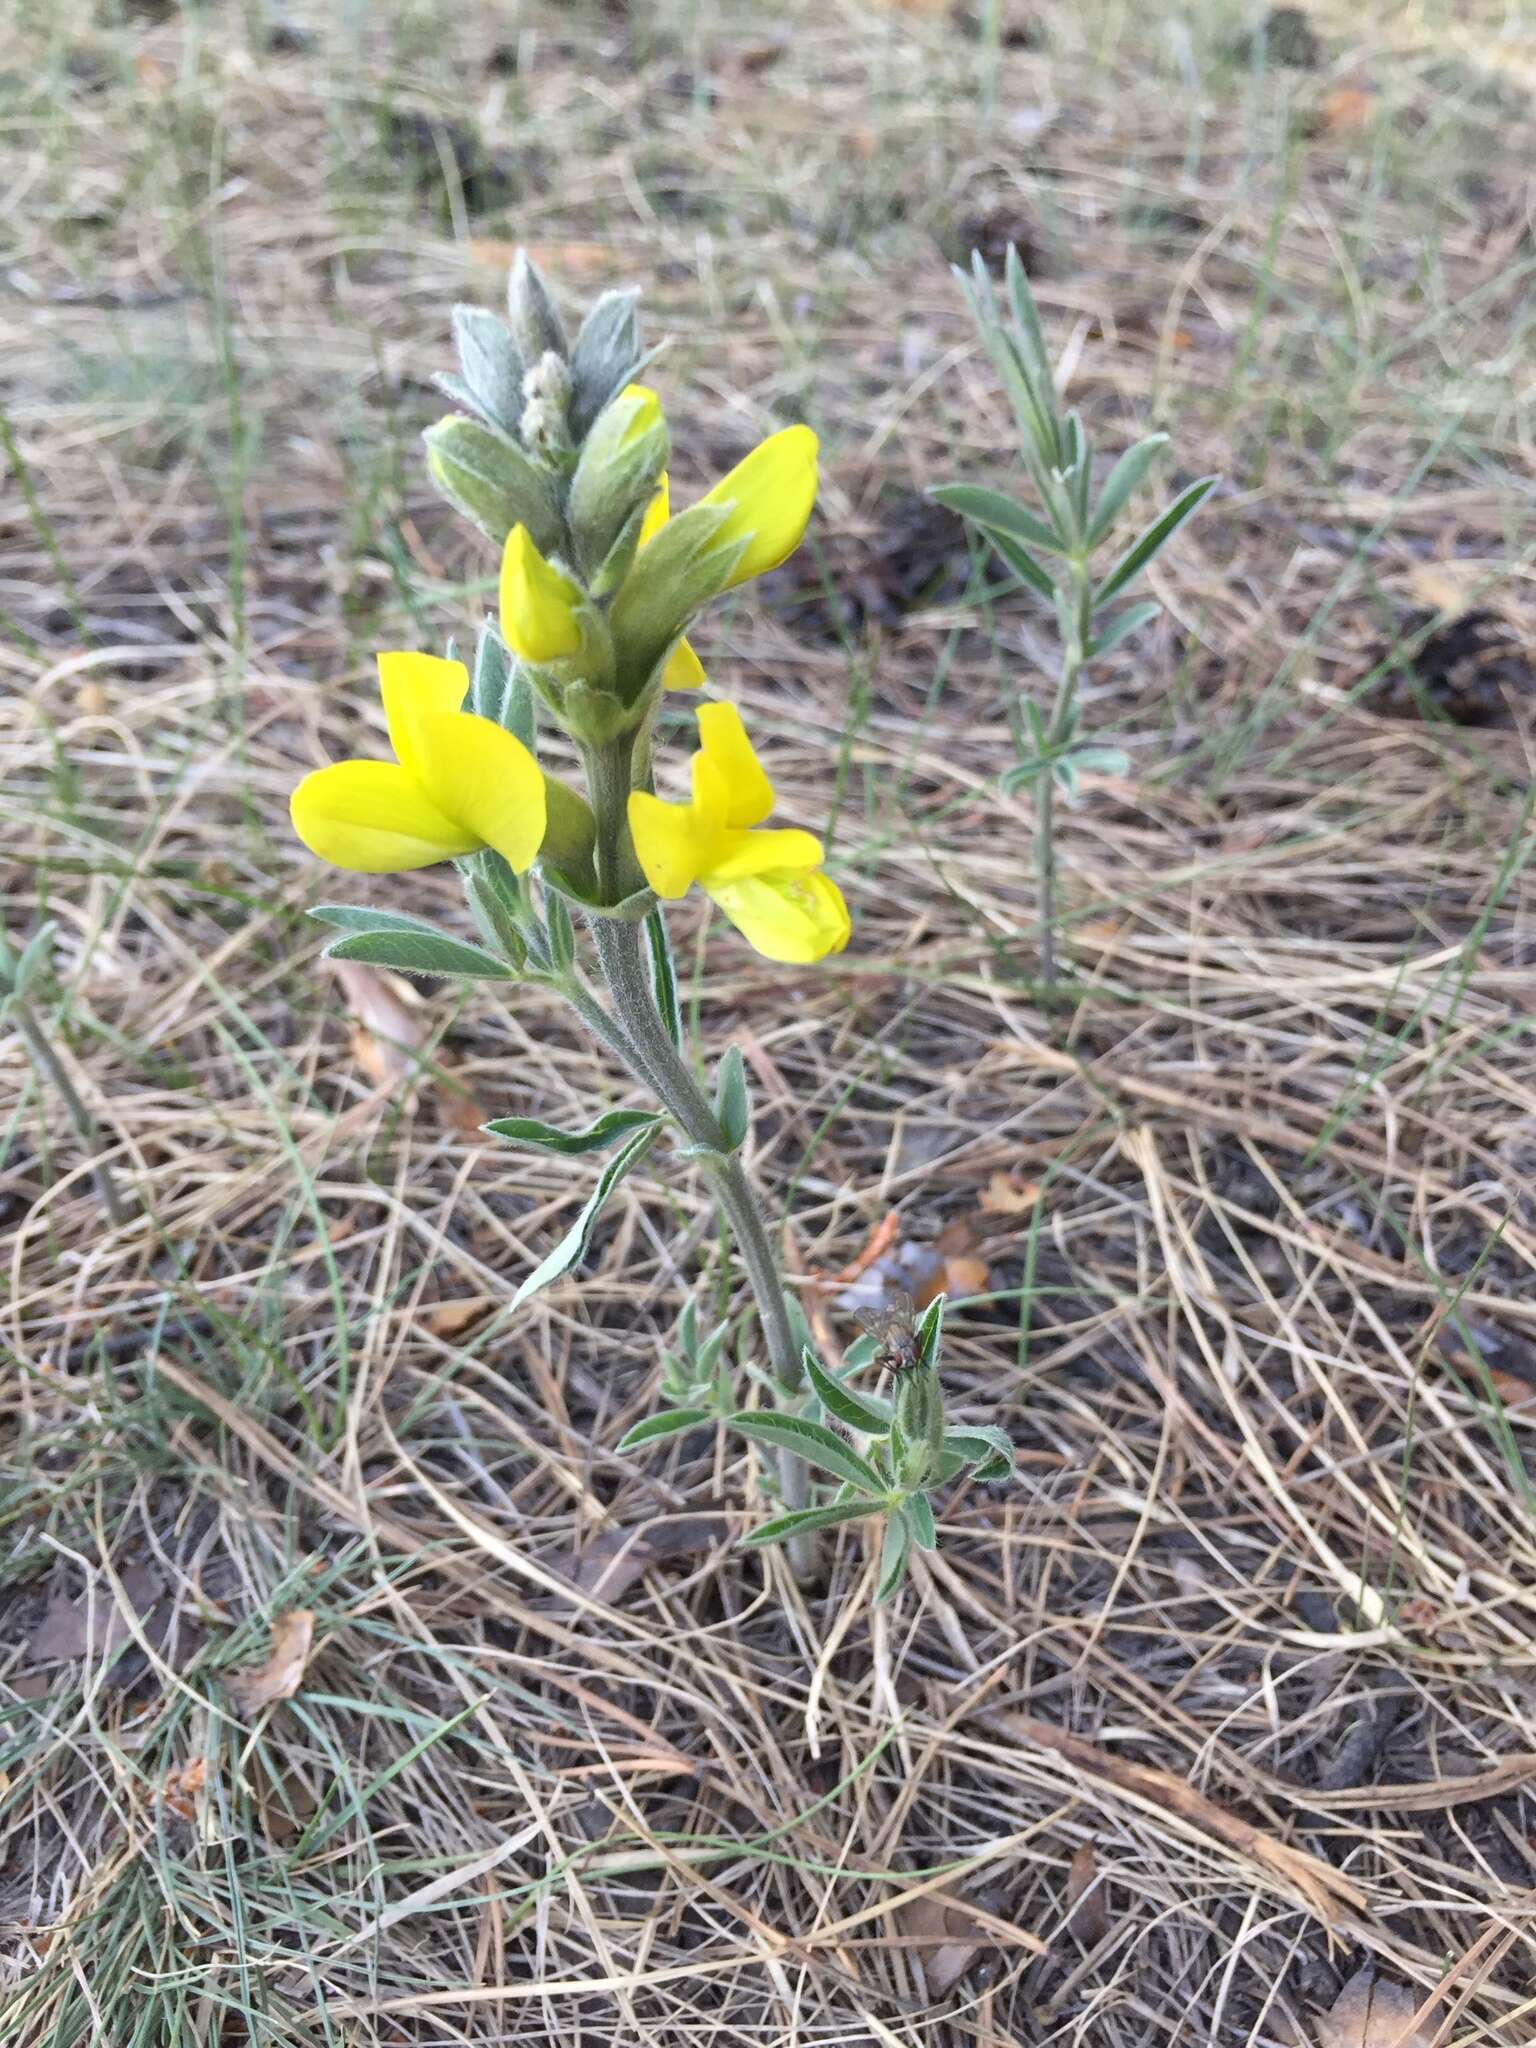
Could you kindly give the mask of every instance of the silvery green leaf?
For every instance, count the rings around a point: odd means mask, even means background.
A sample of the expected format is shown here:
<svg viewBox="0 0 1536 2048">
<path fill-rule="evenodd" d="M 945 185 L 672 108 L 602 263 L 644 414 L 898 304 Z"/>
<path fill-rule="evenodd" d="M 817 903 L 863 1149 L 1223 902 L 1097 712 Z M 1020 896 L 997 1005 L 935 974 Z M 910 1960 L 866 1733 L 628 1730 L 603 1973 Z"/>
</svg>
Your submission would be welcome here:
<svg viewBox="0 0 1536 2048">
<path fill-rule="evenodd" d="M 933 1551 L 936 1547 L 936 1532 L 932 1507 L 927 1494 L 919 1492 L 909 1495 L 903 1503 L 901 1511 L 908 1524 L 912 1539 L 922 1550 Z"/>
<path fill-rule="evenodd" d="M 905 1516 L 895 1512 L 886 1521 L 875 1599 L 877 1604 L 882 1603 L 896 1591 L 902 1581 L 911 1541 L 910 1529 Z"/>
<path fill-rule="evenodd" d="M 724 589 L 748 544 L 746 536 L 721 543 L 717 537 L 730 514 L 724 507 L 699 503 L 672 517 L 652 540 L 614 598 L 610 616 L 612 635 L 636 686 L 650 677 L 655 665 L 697 608 Z"/>
<path fill-rule="evenodd" d="M 941 1291 L 925 1308 L 918 1323 L 917 1336 L 920 1355 L 923 1365 L 937 1368 L 942 1348 L 943 1323 L 947 1296 Z"/>
<path fill-rule="evenodd" d="M 975 1479 L 984 1480 L 1007 1477 L 1012 1471 L 1016 1454 L 1014 1444 L 1005 1431 L 996 1425 L 974 1425 L 946 1429 L 943 1439 L 944 1452 L 972 1465 Z"/>
<path fill-rule="evenodd" d="M 489 1133 L 508 1140 L 566 1156 L 578 1156 L 606 1148 L 630 1132 L 649 1128 L 662 1121 L 656 1112 L 633 1109 L 617 1109 L 606 1113 L 585 1130 L 570 1133 L 531 1118 L 510 1117 L 493 1120 L 480 1127 Z"/>
<path fill-rule="evenodd" d="M 863 1370 L 872 1363 L 879 1344 L 878 1336 L 865 1331 L 845 1347 L 843 1355 L 845 1372 Z"/>
<path fill-rule="evenodd" d="M 803 1353 L 803 1367 L 823 1407 L 845 1425 L 868 1435 L 881 1435 L 888 1428 L 891 1417 L 891 1403 L 857 1394 L 822 1366 L 808 1346 Z"/>
<path fill-rule="evenodd" d="M 1005 280 L 1013 314 L 1031 369 L 1037 378 L 1054 388 L 1054 378 L 1037 310 L 1017 245 L 1011 242 L 1005 258 Z"/>
<path fill-rule="evenodd" d="M 525 363 L 532 366 L 548 351 L 564 358 L 569 355 L 563 322 L 541 274 L 523 249 L 518 249 L 508 278 L 507 303 L 513 338 Z"/>
<path fill-rule="evenodd" d="M 435 372 L 431 380 L 432 384 L 451 400 L 456 409 L 477 418 L 489 426 L 500 427 L 502 422 L 489 416 L 463 378 L 453 372 Z"/>
<path fill-rule="evenodd" d="M 674 963 L 662 907 L 658 903 L 645 917 L 645 934 L 650 965 L 652 992 L 659 1013 L 675 1046 L 682 1046 L 682 1030 Z"/>
<path fill-rule="evenodd" d="M 1054 598 L 1056 587 L 1048 572 L 1016 541 L 995 532 L 989 532 L 987 537 L 994 549 L 1017 576 L 1047 600 Z"/>
<path fill-rule="evenodd" d="M 1107 535 L 1122 509 L 1143 483 L 1153 464 L 1169 444 L 1169 435 L 1155 432 L 1123 452 L 1112 468 L 1098 499 L 1087 537 L 1090 546 L 1097 546 Z"/>
<path fill-rule="evenodd" d="M 615 1448 L 621 1453 L 647 1443 L 685 1432 L 716 1419 L 707 1410 L 696 1408 L 679 1408 L 660 1412 L 642 1420 L 625 1433 Z"/>
<path fill-rule="evenodd" d="M 1216 484 L 1217 478 L 1211 475 L 1189 486 L 1164 513 L 1138 536 L 1093 594 L 1092 604 L 1095 609 L 1114 596 L 1152 561 L 1167 541 L 1200 505 Z"/>
<path fill-rule="evenodd" d="M 1079 774 L 1099 774 L 1118 777 L 1128 774 L 1132 761 L 1124 748 L 1111 744 L 1091 744 L 1075 748 L 1073 755 Z"/>
<path fill-rule="evenodd" d="M 1069 799 L 1075 799 L 1078 793 L 1078 757 L 1072 753 L 1064 753 L 1055 757 L 1052 763 L 1052 777 L 1066 793 Z"/>
<path fill-rule="evenodd" d="M 488 616 L 482 624 L 478 638 L 468 708 L 509 731 L 533 752 L 535 744 L 535 700 L 528 676 L 504 644 L 496 622 Z"/>
<path fill-rule="evenodd" d="M 550 968 L 558 976 L 569 972 L 574 963 L 576 947 L 574 927 L 564 893 L 556 889 L 546 889 L 545 894 L 544 913 Z"/>
<path fill-rule="evenodd" d="M 475 401 L 475 409 L 509 433 L 515 430 L 521 409 L 521 390 L 525 366 L 506 326 L 493 313 L 461 303 L 453 308 L 452 323 L 464 382 Z"/>
<path fill-rule="evenodd" d="M 529 955 L 526 925 L 482 866 L 483 856 L 469 856 L 459 863 L 466 901 L 487 948 L 520 969 L 526 966 Z"/>
<path fill-rule="evenodd" d="M 1113 619 L 1091 641 L 1086 651 L 1089 657 L 1096 657 L 1108 651 L 1134 632 L 1153 621 L 1160 615 L 1162 607 L 1155 601 L 1147 601 L 1129 607 Z"/>
<path fill-rule="evenodd" d="M 641 351 L 636 313 L 637 292 L 628 289 L 607 291 L 592 304 L 583 321 L 571 352 L 573 393 L 572 426 L 578 441 L 582 438 L 610 399 L 633 379 L 640 365 Z"/>
<path fill-rule="evenodd" d="M 500 548 L 516 525 L 525 525 L 536 546 L 546 553 L 558 548 L 562 532 L 561 515 L 546 474 L 508 434 L 477 419 L 452 414 L 434 424 L 424 433 L 429 473 L 442 494 Z"/>
<path fill-rule="evenodd" d="M 692 1364 L 697 1361 L 699 1340 L 698 1335 L 696 1298 L 690 1294 L 685 1303 L 677 1322 L 677 1340 L 684 1359 Z"/>
<path fill-rule="evenodd" d="M 516 970 L 484 949 L 432 929 L 402 929 L 397 925 L 376 924 L 373 928 L 353 931 L 324 948 L 324 958 L 359 962 L 413 974 L 495 980 L 517 979 Z"/>
<path fill-rule="evenodd" d="M 382 930 L 418 933 L 429 936 L 444 936 L 437 927 L 417 917 L 372 907 L 324 903 L 310 907 L 306 914 L 316 921 L 350 931 Z"/>
<path fill-rule="evenodd" d="M 869 1516 L 876 1509 L 869 1501 L 858 1499 L 833 1503 L 823 1507 L 792 1511 L 760 1525 L 741 1538 L 746 1547 L 762 1547 L 783 1541 L 803 1531 L 819 1530 Z"/>
<path fill-rule="evenodd" d="M 50 918 L 45 921 L 25 944 L 8 975 L 9 993 L 14 996 L 25 996 L 45 971 L 51 961 L 57 934 L 57 921 Z"/>
<path fill-rule="evenodd" d="M 590 1197 L 571 1226 L 556 1246 L 518 1288 L 511 1306 L 516 1307 L 569 1270 L 584 1254 L 599 1213 L 620 1180 L 643 1156 L 653 1141 L 657 1126 L 653 1124 L 635 1135 L 604 1169 Z"/>
<path fill-rule="evenodd" d="M 606 563 L 611 550 L 651 502 L 670 453 L 670 436 L 653 396 L 621 391 L 603 408 L 582 445 L 568 491 L 565 517 L 580 561 L 588 575 Z"/>
<path fill-rule="evenodd" d="M 743 1058 L 739 1046 L 733 1043 L 722 1057 L 717 1072 L 715 1102 L 715 1115 L 729 1151 L 737 1151 L 746 1138 L 750 1121 L 750 1105 Z"/>
<path fill-rule="evenodd" d="M 991 538 L 1000 534 L 1009 539 L 1050 552 L 1065 553 L 1067 545 L 1054 530 L 1012 499 L 996 491 L 962 483 L 939 486 L 930 490 L 928 495 L 942 505 L 966 518 Z"/>
<path fill-rule="evenodd" d="M 1012 795 L 1036 782 L 1047 764 L 1041 759 L 1036 758 L 1021 763 L 1005 772 L 1000 779 L 1000 786 L 1006 794 Z"/>
<path fill-rule="evenodd" d="M 875 1496 L 884 1492 L 883 1481 L 871 1465 L 825 1425 L 801 1417 L 767 1412 L 743 1411 L 728 1418 L 731 1426 L 756 1441 L 796 1452 L 808 1463 Z"/>
</svg>

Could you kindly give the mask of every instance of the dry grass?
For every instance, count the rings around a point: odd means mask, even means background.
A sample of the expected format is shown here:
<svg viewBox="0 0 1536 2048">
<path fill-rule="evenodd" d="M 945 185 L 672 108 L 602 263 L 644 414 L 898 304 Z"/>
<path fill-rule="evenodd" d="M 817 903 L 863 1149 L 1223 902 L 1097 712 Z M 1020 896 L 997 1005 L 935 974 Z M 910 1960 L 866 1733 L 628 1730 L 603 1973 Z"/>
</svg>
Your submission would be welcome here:
<svg viewBox="0 0 1536 2048">
<path fill-rule="evenodd" d="M 61 919 L 58 1029 L 138 1216 L 105 1232 L 86 1154 L 10 1039 L 1 1043 L 7 1592 L 0 1596 L 0 1883 L 8 2043 L 855 2043 L 1298 2044 L 1362 1958 L 1442 2007 L 1441 2044 L 1530 2041 L 1536 1684 L 1530 1392 L 1536 1392 L 1536 1075 L 1530 945 L 1532 43 L 1417 13 L 1317 15 L 1318 68 L 1254 67 L 1232 11 L 1039 8 L 1037 46 L 990 53 L 941 9 L 433 7 L 317 15 L 313 48 L 272 52 L 264 13 L 96 14 L 22 7 L 3 119 L 8 253 L 0 384 L 19 488 L 0 507 L 6 929 Z M 703 648 L 770 741 L 786 816 L 826 816 L 858 924 L 851 953 L 793 987 L 719 931 L 678 925 L 701 1044 L 741 1035 L 757 1081 L 759 1180 L 789 1206 L 788 1269 L 836 1271 L 894 1207 L 907 1241 L 932 1242 L 1000 1172 L 1040 1192 L 981 1239 L 992 1285 L 953 1315 L 952 1403 L 1016 1435 L 1021 1480 L 953 1501 L 936 1558 L 877 1614 L 862 1530 L 836 1532 L 824 1585 L 732 1547 L 756 1468 L 733 1442 L 621 1458 L 610 1447 L 654 1399 L 654 1343 L 698 1280 L 738 1306 L 700 1186 L 661 1154 L 616 1202 L 586 1277 L 512 1319 L 498 1309 L 585 1191 L 476 1137 L 480 1116 L 623 1095 L 540 996 L 403 990 L 360 1036 L 301 912 L 328 887 L 285 829 L 286 790 L 317 759 L 377 743 L 366 652 L 466 630 L 489 568 L 435 507 L 414 455 L 454 296 L 490 298 L 512 237 L 534 242 L 572 293 L 644 281 L 687 483 L 787 416 L 824 429 L 829 471 L 813 569 L 767 583 Z M 1022 228 L 1075 395 L 1109 445 L 1146 415 L 1176 424 L 1181 469 L 1220 468 L 1224 491 L 1156 573 L 1169 620 L 1098 672 L 1089 715 L 1136 763 L 1067 816 L 1063 850 L 1072 1003 L 1047 1007 L 1033 985 L 1027 803 L 998 797 L 1010 692 L 1038 687 L 1050 642 L 1028 606 L 960 607 L 952 544 L 892 501 L 954 471 L 1006 480 L 1008 432 L 937 248 Z M 1493 648 L 1432 693 L 1386 676 L 1454 585 L 1493 613 Z M 313 1610 L 317 1645 L 298 1696 L 241 1720 L 225 1682 L 293 1608 Z M 377 889 L 451 920 L 451 876 Z"/>
</svg>

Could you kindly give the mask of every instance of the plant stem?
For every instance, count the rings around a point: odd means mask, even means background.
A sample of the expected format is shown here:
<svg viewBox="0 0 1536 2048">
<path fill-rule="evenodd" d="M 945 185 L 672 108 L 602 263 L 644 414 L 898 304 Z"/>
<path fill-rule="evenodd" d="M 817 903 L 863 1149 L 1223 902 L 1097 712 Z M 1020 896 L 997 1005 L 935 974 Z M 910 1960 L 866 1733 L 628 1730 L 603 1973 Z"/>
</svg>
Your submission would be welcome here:
<svg viewBox="0 0 1536 2048">
<path fill-rule="evenodd" d="M 756 1199 L 738 1155 L 729 1148 L 713 1110 L 679 1052 L 656 1006 L 639 925 L 598 915 L 591 920 L 595 947 L 627 1053 L 621 1052 L 692 1141 L 719 1156 L 709 1171 L 747 1273 L 766 1339 L 772 1371 L 786 1397 L 797 1395 L 802 1379 L 801 1362 L 774 1254 Z M 779 1455 L 780 1493 L 785 1511 L 805 1506 L 808 1498 L 808 1471 L 801 1457 L 784 1450 Z M 798 1538 L 788 1545 L 791 1567 L 802 1581 L 814 1570 L 814 1548 L 809 1538 Z"/>
<path fill-rule="evenodd" d="M 1058 981 L 1056 942 L 1055 756 L 1068 739 L 1074 709 L 1077 678 L 1086 661 L 1091 629 L 1091 587 L 1086 558 L 1075 554 L 1068 558 L 1070 601 L 1066 608 L 1068 624 L 1059 683 L 1046 730 L 1046 760 L 1039 777 L 1034 847 L 1040 934 L 1039 948 L 1041 980 L 1053 989 Z"/>
<path fill-rule="evenodd" d="M 55 1088 L 83 1144 L 91 1150 L 99 1145 L 99 1129 L 27 998 L 19 993 L 11 998 L 9 1012 L 40 1076 Z M 131 1213 L 104 1158 L 97 1157 L 91 1170 L 111 1228 L 118 1229 L 130 1220 Z"/>
</svg>

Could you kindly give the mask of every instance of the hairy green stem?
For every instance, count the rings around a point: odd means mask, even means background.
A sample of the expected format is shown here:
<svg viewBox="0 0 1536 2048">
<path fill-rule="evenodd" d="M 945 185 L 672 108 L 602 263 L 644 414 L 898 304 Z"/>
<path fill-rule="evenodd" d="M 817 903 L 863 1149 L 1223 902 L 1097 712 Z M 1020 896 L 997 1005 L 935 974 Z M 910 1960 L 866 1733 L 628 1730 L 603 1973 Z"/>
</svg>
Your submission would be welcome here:
<svg viewBox="0 0 1536 2048">
<path fill-rule="evenodd" d="M 1091 629 L 1091 585 L 1085 556 L 1074 555 L 1068 559 L 1070 630 L 1064 646 L 1062 668 L 1046 731 L 1045 760 L 1039 777 L 1034 844 L 1039 918 L 1040 980 L 1053 989 L 1058 981 L 1056 938 L 1055 755 L 1067 739 L 1074 708 L 1077 678 L 1086 661 Z"/>
<path fill-rule="evenodd" d="M 100 1144 L 97 1122 L 84 1103 L 27 997 L 15 994 L 8 1008 L 40 1077 L 50 1083 L 59 1095 L 82 1143 L 93 1150 Z M 105 1159 L 97 1157 L 91 1170 L 111 1228 L 120 1228 L 130 1220 L 131 1212 Z"/>
<path fill-rule="evenodd" d="M 649 1085 L 692 1142 L 719 1156 L 709 1172 L 748 1276 L 764 1332 L 773 1373 L 786 1397 L 799 1393 L 802 1365 L 777 1265 L 759 1207 L 738 1155 L 729 1149 L 713 1109 L 678 1050 L 656 1005 L 640 926 L 626 921 L 595 916 L 591 921 L 597 955 L 632 1066 Z M 785 1511 L 807 1505 L 809 1472 L 799 1455 L 784 1450 L 779 1457 L 780 1493 Z M 812 1540 L 802 1537 L 788 1545 L 791 1567 L 803 1581 L 815 1567 Z"/>
</svg>

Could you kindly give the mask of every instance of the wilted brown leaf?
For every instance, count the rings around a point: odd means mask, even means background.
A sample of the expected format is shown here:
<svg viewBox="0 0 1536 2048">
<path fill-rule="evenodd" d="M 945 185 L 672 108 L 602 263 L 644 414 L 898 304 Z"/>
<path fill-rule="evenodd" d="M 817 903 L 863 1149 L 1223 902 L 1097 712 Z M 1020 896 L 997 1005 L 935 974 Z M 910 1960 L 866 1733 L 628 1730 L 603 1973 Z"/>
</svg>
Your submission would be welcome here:
<svg viewBox="0 0 1536 2048">
<path fill-rule="evenodd" d="M 900 1907 L 896 1919 L 904 1939 L 920 1947 L 921 1964 L 930 1998 L 942 1998 L 960 1979 L 991 1938 L 956 1893 L 934 1889 Z"/>
<path fill-rule="evenodd" d="M 340 981 L 348 1006 L 357 1022 L 351 1041 L 352 1055 L 369 1079 L 380 1087 L 399 1080 L 415 1070 L 416 1063 L 412 1056 L 422 1042 L 422 1020 L 408 1008 L 379 970 L 353 961 L 328 962 Z"/>
<path fill-rule="evenodd" d="M 979 1197 L 979 1207 L 984 1212 L 1003 1215 L 1027 1215 L 1033 1211 L 1041 1192 L 1040 1182 L 1034 1181 L 1020 1182 L 1011 1175 L 996 1171 L 991 1177 L 987 1187 Z"/>
<path fill-rule="evenodd" d="M 314 1615 L 311 1610 L 297 1609 L 278 1614 L 273 1623 L 270 1653 L 261 1664 L 232 1675 L 227 1686 L 238 1711 L 250 1715 L 276 1702 L 294 1697 L 300 1688 L 313 1643 Z"/>
<path fill-rule="evenodd" d="M 89 1655 L 92 1660 L 113 1657 L 131 1637 L 130 1623 L 111 1587 L 100 1582 L 92 1595 L 56 1593 L 49 1600 L 32 1631 L 27 1647 L 27 1662 L 44 1667 Z M 142 1622 L 149 1615 L 165 1594 L 164 1579 L 152 1566 L 130 1564 L 117 1574 L 123 1599 Z"/>
<path fill-rule="evenodd" d="M 1106 1886 L 1097 1882 L 1099 1873 L 1095 1852 L 1092 1843 L 1083 1842 L 1074 1853 L 1069 1868 L 1066 1888 L 1067 1926 L 1076 1937 L 1089 1947 L 1096 1945 L 1110 1928 Z"/>
<path fill-rule="evenodd" d="M 652 1523 L 604 1530 L 576 1556 L 551 1561 L 553 1567 L 582 1591 L 610 1605 L 620 1599 L 631 1585 L 653 1567 L 672 1558 L 701 1554 L 729 1540 L 734 1523 L 725 1513 L 704 1513 L 664 1517 Z"/>
<path fill-rule="evenodd" d="M 495 1305 L 494 1298 L 485 1294 L 441 1303 L 428 1312 L 425 1318 L 426 1327 L 432 1335 L 446 1339 L 457 1337 L 482 1319 Z"/>
<path fill-rule="evenodd" d="M 1433 1997 L 1425 2008 L 1418 1993 L 1407 1987 L 1380 1981 L 1369 1963 L 1347 1981 L 1329 2012 L 1321 2016 L 1318 2023 L 1318 2048 L 1434 2048 L 1441 2002 Z"/>
<path fill-rule="evenodd" d="M 199 1757 L 170 1772 L 161 1790 L 162 1801 L 169 1810 L 184 1821 L 194 1819 L 198 1800 L 206 1781 L 206 1759 Z"/>
</svg>

